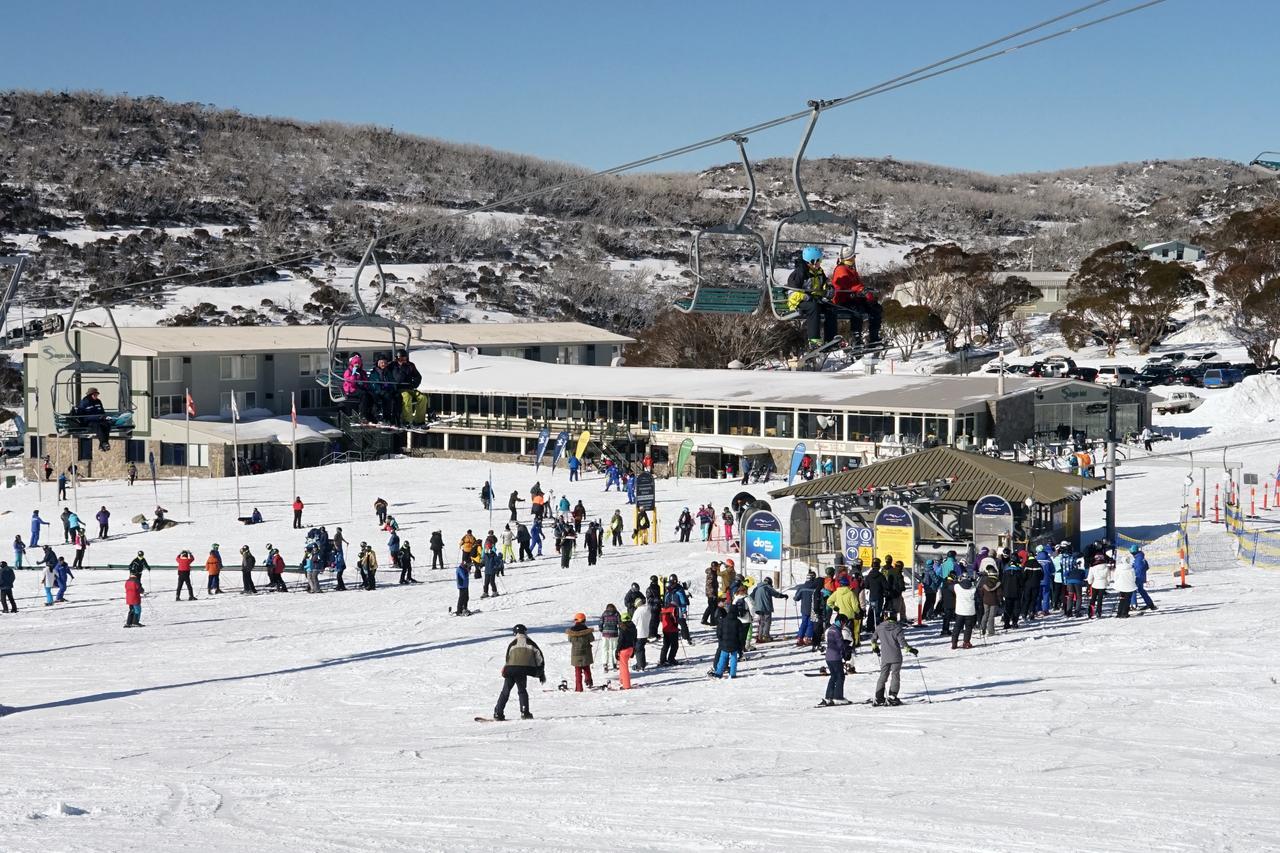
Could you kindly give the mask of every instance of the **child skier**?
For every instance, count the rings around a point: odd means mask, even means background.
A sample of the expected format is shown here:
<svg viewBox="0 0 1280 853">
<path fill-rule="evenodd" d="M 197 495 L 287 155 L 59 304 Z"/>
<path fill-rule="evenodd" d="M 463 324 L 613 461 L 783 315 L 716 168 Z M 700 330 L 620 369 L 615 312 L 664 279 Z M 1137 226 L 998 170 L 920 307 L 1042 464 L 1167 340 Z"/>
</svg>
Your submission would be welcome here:
<svg viewBox="0 0 1280 853">
<path fill-rule="evenodd" d="M 573 624 L 565 632 L 571 646 L 570 663 L 574 667 L 575 681 L 575 692 L 582 692 L 584 683 L 588 689 L 593 686 L 591 667 L 593 661 L 592 646 L 594 639 L 594 632 L 586 624 L 586 615 L 580 612 L 575 614 Z"/>
</svg>

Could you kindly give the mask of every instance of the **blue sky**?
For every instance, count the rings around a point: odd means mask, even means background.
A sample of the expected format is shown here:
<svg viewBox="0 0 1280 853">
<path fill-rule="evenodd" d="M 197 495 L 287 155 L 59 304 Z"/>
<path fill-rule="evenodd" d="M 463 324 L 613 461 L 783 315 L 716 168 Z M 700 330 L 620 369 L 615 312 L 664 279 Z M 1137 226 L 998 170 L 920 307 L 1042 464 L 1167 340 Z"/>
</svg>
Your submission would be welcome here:
<svg viewBox="0 0 1280 853">
<path fill-rule="evenodd" d="M 806 99 L 837 97 L 1084 3 L 1080 0 L 913 0 L 898 3 L 842 2 L 498 2 L 228 0 L 219 3 L 46 1 L 9 4 L 5 12 L 6 43 L 0 54 L 0 86 L 41 90 L 99 90 L 204 102 L 256 114 L 374 124 L 455 141 L 470 142 L 601 168 L 802 108 Z M 1142 159 L 1202 156 L 1247 159 L 1263 148 L 1280 148 L 1280 111 L 1275 108 L 1276 9 L 1271 0 L 1169 0 L 1162 6 L 952 75 L 829 112 L 818 127 L 810 153 L 896 157 L 1003 173 Z M 755 157 L 790 154 L 801 128 L 792 124 L 752 139 Z M 729 146 L 672 161 L 666 168 L 691 169 L 735 159 Z M 1123 8 L 1136 0 L 1117 0 L 1102 10 Z"/>
</svg>

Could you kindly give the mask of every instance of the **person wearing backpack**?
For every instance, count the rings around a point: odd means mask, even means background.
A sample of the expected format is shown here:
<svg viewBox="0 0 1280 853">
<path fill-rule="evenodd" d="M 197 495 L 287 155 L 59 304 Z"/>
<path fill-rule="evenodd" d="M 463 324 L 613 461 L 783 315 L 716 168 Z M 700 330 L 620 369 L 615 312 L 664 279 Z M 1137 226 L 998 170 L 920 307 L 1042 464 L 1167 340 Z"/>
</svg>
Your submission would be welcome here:
<svg viewBox="0 0 1280 853">
<path fill-rule="evenodd" d="M 207 594 L 216 594 L 221 592 L 219 579 L 222 566 L 222 560 L 217 543 L 214 543 L 211 549 L 205 565 L 207 576 Z"/>
</svg>

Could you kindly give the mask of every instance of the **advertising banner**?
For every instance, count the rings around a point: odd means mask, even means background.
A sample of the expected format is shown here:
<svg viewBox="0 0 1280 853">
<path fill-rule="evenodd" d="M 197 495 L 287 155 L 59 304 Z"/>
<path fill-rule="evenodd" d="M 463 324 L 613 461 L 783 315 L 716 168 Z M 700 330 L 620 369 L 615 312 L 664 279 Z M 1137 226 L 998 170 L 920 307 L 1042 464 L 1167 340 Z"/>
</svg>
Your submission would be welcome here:
<svg viewBox="0 0 1280 853">
<path fill-rule="evenodd" d="M 1009 501 L 998 495 L 990 494 L 981 498 L 975 503 L 973 511 L 973 521 L 974 543 L 976 548 L 988 547 L 993 550 L 1009 546 L 1013 540 L 1014 522 L 1013 508 Z"/>
<path fill-rule="evenodd" d="M 741 539 L 742 558 L 746 567 L 763 572 L 781 568 L 783 550 L 782 529 L 781 521 L 773 512 L 766 510 L 754 510 L 747 515 L 743 521 L 740 535 Z"/>
<path fill-rule="evenodd" d="M 535 470 L 538 470 L 547 450 L 550 438 L 550 433 L 549 429 L 544 427 L 539 434 L 536 450 L 535 459 Z"/>
</svg>

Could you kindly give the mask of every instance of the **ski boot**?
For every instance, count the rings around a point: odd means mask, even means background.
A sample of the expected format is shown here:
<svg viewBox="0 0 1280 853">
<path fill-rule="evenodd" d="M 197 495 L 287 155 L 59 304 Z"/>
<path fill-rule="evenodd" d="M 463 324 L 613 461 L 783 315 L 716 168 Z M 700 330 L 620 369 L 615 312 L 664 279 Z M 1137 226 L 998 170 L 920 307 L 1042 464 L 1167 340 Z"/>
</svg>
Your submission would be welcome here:
<svg viewBox="0 0 1280 853">
<path fill-rule="evenodd" d="M 887 698 L 887 704 L 891 706 L 900 706 L 904 703 L 895 695 L 892 695 Z"/>
<path fill-rule="evenodd" d="M 501 713 L 495 712 L 492 718 L 495 721 L 505 721 L 505 716 Z"/>
<path fill-rule="evenodd" d="M 521 711 L 520 719 L 524 720 L 528 720 L 533 719 L 533 715 L 531 713 L 527 708 Z"/>
</svg>

